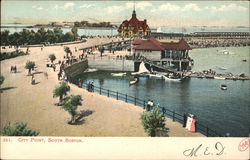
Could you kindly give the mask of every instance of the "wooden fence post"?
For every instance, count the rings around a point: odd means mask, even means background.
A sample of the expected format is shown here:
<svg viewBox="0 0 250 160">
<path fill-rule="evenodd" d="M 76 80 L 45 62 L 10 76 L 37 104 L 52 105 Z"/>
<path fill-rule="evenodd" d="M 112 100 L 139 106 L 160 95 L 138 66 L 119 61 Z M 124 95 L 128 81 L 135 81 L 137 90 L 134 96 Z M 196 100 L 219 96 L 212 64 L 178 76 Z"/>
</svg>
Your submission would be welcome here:
<svg viewBox="0 0 250 160">
<path fill-rule="evenodd" d="M 116 98 L 118 101 L 118 93 L 117 91 Z"/>
<path fill-rule="evenodd" d="M 125 102 L 127 102 L 127 93 L 126 95 Z"/>
<path fill-rule="evenodd" d="M 209 129 L 210 128 L 206 127 L 206 135 L 208 138 L 209 134 Z"/>
<path fill-rule="evenodd" d="M 175 120 L 175 111 L 173 111 L 173 118 L 172 116 L 174 122 Z"/>
</svg>

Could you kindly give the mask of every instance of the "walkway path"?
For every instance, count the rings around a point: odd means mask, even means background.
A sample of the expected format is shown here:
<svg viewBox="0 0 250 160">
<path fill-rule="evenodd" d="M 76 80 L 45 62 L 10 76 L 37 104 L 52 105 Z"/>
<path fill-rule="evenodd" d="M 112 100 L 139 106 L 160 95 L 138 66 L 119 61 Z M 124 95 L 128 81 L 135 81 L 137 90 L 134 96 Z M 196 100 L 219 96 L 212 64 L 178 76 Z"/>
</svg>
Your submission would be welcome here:
<svg viewBox="0 0 250 160">
<path fill-rule="evenodd" d="M 57 79 L 57 73 L 59 69 L 58 65 L 55 73 L 52 68 L 46 68 L 47 59 L 49 54 L 54 53 L 57 58 L 56 62 L 62 59 L 64 55 L 63 47 L 59 46 L 47 46 L 41 52 L 41 48 L 35 47 L 30 47 L 31 55 L 17 57 L 12 59 L 1 61 L 1 74 L 5 76 L 5 81 L 1 87 L 3 91 L 1 94 L 1 128 L 8 122 L 26 122 L 33 129 L 40 131 L 40 136 L 131 136 L 136 137 L 147 136 L 140 122 L 140 115 L 143 111 L 142 108 L 117 100 L 103 96 L 94 93 L 90 93 L 71 84 L 71 90 L 69 94 L 80 94 L 83 98 L 83 105 L 78 108 L 79 111 L 84 110 L 88 110 L 93 113 L 85 117 L 81 125 L 68 125 L 67 122 L 70 118 L 70 115 L 65 111 L 54 105 L 54 104 L 58 102 L 58 98 L 53 98 L 52 93 L 53 89 L 59 82 Z M 199 133 L 191 133 L 184 129 L 180 124 L 169 119 L 167 119 L 167 127 L 170 129 L 169 136 L 204 136 Z M 37 67 L 35 71 L 32 72 L 35 74 L 36 85 L 31 85 L 31 77 L 27 75 L 27 70 L 23 68 L 27 60 L 35 61 Z M 70 45 L 72 52 L 75 47 L 84 47 L 89 45 L 111 41 L 111 39 L 96 38 L 88 40 L 86 43 Z M 15 74 L 10 72 L 11 65 L 16 65 L 18 72 Z M 48 79 L 44 76 L 44 72 L 48 72 Z M 25 52 L 26 48 L 23 49 Z"/>
</svg>

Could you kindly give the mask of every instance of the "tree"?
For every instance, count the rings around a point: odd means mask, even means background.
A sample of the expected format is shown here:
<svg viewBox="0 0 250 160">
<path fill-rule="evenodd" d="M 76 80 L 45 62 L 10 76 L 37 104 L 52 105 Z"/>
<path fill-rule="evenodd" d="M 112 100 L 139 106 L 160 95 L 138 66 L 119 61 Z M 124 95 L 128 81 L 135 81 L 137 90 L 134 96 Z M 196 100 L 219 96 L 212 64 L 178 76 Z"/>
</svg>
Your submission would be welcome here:
<svg viewBox="0 0 250 160">
<path fill-rule="evenodd" d="M 5 79 L 3 75 L 0 75 L 0 85 L 2 85 Z"/>
<path fill-rule="evenodd" d="M 25 67 L 25 69 L 28 69 L 28 75 L 31 75 L 31 68 L 33 70 L 35 66 L 35 62 L 31 61 L 27 61 Z"/>
<path fill-rule="evenodd" d="M 69 112 L 70 116 L 71 114 L 71 121 L 69 121 L 69 124 L 74 124 L 76 120 L 76 118 L 77 112 L 76 112 L 78 105 L 82 105 L 81 101 L 82 99 L 80 95 L 73 95 L 66 97 L 63 101 L 62 107 L 65 111 Z"/>
<path fill-rule="evenodd" d="M 1 42 L 1 46 L 8 45 L 9 45 L 9 30 L 3 30 L 5 31 L 1 31 L 1 40 L 0 38 Z"/>
<path fill-rule="evenodd" d="M 67 32 L 64 36 L 63 38 L 64 42 L 69 42 L 74 40 L 74 36 L 72 32 Z"/>
<path fill-rule="evenodd" d="M 59 103 L 60 105 L 63 99 L 63 96 L 66 96 L 68 91 L 70 91 L 70 86 L 68 86 L 66 82 L 59 82 L 61 83 L 57 86 L 55 88 L 53 91 L 53 97 L 59 97 Z"/>
<path fill-rule="evenodd" d="M 52 64 L 53 62 L 56 58 L 57 57 L 53 54 L 51 54 L 50 53 L 49 58 L 51 62 Z"/>
<path fill-rule="evenodd" d="M 69 47 L 65 46 L 64 49 L 65 53 L 66 51 L 66 55 L 68 58 L 68 54 L 72 54 L 72 53 Z"/>
<path fill-rule="evenodd" d="M 74 41 L 75 39 L 76 41 L 79 36 L 77 33 L 78 31 L 77 27 L 73 27 L 71 30 L 71 31 L 73 34 Z"/>
<path fill-rule="evenodd" d="M 156 135 L 157 130 L 164 130 L 165 128 L 165 117 L 161 112 L 160 114 L 159 109 L 158 107 L 154 107 L 151 111 L 144 111 L 142 115 L 141 116 L 142 126 L 143 124 L 144 129 L 151 137 L 155 137 Z"/>
<path fill-rule="evenodd" d="M 3 129 L 2 135 L 5 136 L 36 136 L 40 133 L 39 132 L 32 130 L 28 128 L 26 123 L 21 122 L 17 122 L 17 123 L 11 125 L 9 122 Z"/>
</svg>

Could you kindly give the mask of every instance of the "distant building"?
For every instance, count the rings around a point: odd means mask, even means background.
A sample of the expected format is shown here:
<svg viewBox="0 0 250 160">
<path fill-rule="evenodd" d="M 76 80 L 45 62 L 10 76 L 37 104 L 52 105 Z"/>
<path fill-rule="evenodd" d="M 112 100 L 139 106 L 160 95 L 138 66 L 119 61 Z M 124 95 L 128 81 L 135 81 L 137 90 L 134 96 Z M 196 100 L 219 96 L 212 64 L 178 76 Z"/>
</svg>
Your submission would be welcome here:
<svg viewBox="0 0 250 160">
<path fill-rule="evenodd" d="M 140 21 L 137 19 L 135 10 L 133 10 L 132 18 L 128 21 L 128 20 L 123 21 L 121 25 L 119 27 L 118 31 L 120 36 L 125 37 L 140 37 L 149 36 L 151 32 L 151 31 L 148 25 L 147 26 L 147 21 L 145 18 L 144 21 Z"/>
<path fill-rule="evenodd" d="M 135 39 L 132 44 L 133 44 L 133 48 L 134 56 L 139 58 L 140 57 L 144 57 L 149 60 L 153 62 L 154 64 L 161 65 L 167 67 L 171 67 L 176 69 L 179 71 L 189 70 L 191 64 L 191 60 L 188 54 L 189 50 L 191 50 L 191 48 L 188 44 L 184 39 L 182 39 L 177 42 L 161 42 L 158 40 L 154 38 L 150 38 L 148 39 Z"/>
</svg>

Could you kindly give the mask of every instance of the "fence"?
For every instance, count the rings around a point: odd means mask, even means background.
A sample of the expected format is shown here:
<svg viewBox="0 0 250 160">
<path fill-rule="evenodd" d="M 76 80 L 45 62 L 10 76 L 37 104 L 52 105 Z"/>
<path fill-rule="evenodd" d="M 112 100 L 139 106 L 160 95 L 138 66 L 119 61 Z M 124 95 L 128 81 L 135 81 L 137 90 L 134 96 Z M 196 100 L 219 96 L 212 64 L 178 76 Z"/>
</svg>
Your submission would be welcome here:
<svg viewBox="0 0 250 160">
<path fill-rule="evenodd" d="M 102 87 L 97 87 L 93 85 L 91 89 L 92 92 L 95 92 L 100 94 L 101 95 L 105 95 L 105 96 L 114 98 L 118 100 L 120 100 L 139 106 L 143 107 L 145 110 L 147 103 L 148 102 L 144 100 L 139 98 L 135 97 L 122 93 L 121 93 L 107 89 L 101 88 Z M 201 124 L 198 122 L 196 122 L 196 131 L 197 131 L 207 136 L 208 137 L 222 137 L 224 136 L 220 134 L 214 130 L 209 128 L 208 126 L 205 126 Z M 161 112 L 166 116 L 170 118 L 174 121 L 179 122 L 183 124 L 184 122 L 184 115 L 177 113 L 166 108 L 162 107 L 159 106 Z M 82 88 L 89 90 L 89 87 L 88 82 L 84 83 L 83 82 Z"/>
</svg>

